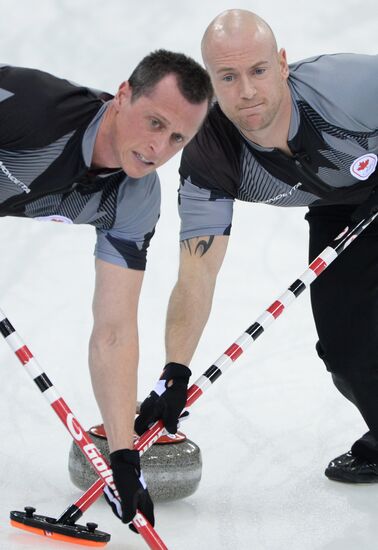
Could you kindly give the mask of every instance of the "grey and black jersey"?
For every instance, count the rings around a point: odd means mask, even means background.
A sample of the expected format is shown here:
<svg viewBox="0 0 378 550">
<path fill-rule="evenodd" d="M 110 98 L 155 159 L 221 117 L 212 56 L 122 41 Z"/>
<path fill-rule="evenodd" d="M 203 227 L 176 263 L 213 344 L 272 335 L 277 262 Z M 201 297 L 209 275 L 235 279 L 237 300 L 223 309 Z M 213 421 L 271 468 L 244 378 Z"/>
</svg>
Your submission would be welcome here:
<svg viewBox="0 0 378 550">
<path fill-rule="evenodd" d="M 340 204 L 358 204 L 366 198 L 378 181 L 377 163 L 378 147 L 378 56 L 350 54 L 335 54 L 315 57 L 290 65 L 288 82 L 292 100 L 292 110 L 288 141 L 292 157 L 277 149 L 261 147 L 247 140 L 223 113 L 217 103 L 212 108 L 201 130 L 183 151 L 180 168 L 179 210 L 181 218 L 181 239 L 207 235 L 229 235 L 231 228 L 234 199 L 280 206 L 310 206 Z"/>
<path fill-rule="evenodd" d="M 105 261 L 134 269 L 145 269 L 146 251 L 158 220 L 160 208 L 160 184 L 156 172 L 139 179 L 130 178 L 121 170 L 92 170 L 91 165 L 93 150 L 98 129 L 112 96 L 106 93 L 80 86 L 38 70 L 0 65 L 0 216 L 20 216 L 43 220 L 50 220 L 78 224 L 91 224 L 97 231 L 96 256 Z"/>
</svg>

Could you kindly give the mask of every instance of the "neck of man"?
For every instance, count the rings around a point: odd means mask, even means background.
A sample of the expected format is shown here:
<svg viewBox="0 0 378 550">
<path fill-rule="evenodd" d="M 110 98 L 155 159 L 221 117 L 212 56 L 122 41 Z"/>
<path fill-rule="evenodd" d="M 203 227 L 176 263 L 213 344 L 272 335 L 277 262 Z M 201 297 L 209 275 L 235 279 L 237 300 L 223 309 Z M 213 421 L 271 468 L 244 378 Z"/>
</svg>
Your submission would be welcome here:
<svg viewBox="0 0 378 550">
<path fill-rule="evenodd" d="M 111 103 L 106 110 L 100 124 L 95 141 L 91 164 L 91 168 L 97 169 L 102 168 L 106 168 L 113 169 L 120 168 L 120 164 L 114 152 L 113 141 L 113 134 L 115 111 L 113 104 Z"/>
<path fill-rule="evenodd" d="M 292 153 L 288 145 L 288 139 L 292 109 L 292 104 L 290 91 L 288 86 L 287 86 L 281 102 L 274 118 L 268 126 L 258 130 L 250 130 L 240 129 L 241 133 L 249 140 L 262 147 L 269 148 L 278 148 L 287 155 L 292 156 Z"/>
</svg>

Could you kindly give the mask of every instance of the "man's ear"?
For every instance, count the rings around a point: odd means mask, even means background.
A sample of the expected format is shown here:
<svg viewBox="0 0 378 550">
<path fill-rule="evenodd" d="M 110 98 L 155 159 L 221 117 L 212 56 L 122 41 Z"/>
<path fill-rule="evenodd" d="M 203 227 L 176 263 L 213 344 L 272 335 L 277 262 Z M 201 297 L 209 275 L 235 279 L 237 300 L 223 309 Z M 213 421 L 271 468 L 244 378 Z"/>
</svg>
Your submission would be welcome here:
<svg viewBox="0 0 378 550">
<path fill-rule="evenodd" d="M 129 100 L 131 99 L 132 91 L 131 87 L 128 81 L 125 81 L 120 84 L 117 92 L 115 96 L 113 101 L 116 108 L 119 110 L 124 102 Z"/>
<path fill-rule="evenodd" d="M 284 78 L 288 78 L 289 74 L 289 69 L 287 61 L 286 50 L 282 47 L 278 53 L 278 56 L 279 60 L 281 73 Z"/>
</svg>

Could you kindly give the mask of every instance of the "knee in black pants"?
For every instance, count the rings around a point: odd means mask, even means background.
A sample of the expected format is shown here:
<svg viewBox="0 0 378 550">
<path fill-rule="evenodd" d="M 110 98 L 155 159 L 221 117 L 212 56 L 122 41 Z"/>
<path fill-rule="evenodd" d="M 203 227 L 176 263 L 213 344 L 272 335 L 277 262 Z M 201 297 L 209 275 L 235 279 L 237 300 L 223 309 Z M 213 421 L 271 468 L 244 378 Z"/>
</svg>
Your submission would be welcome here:
<svg viewBox="0 0 378 550">
<path fill-rule="evenodd" d="M 343 376 L 339 373 L 333 372 L 330 364 L 325 355 L 325 353 L 319 341 L 316 344 L 316 350 L 319 357 L 324 363 L 327 369 L 330 373 L 332 377 L 334 384 L 341 394 L 357 406 L 351 387 Z"/>
<path fill-rule="evenodd" d="M 378 388 L 378 369 L 366 368 L 357 368 L 353 370 L 346 368 L 344 372 L 333 370 L 320 343 L 316 343 L 316 351 L 330 373 L 335 386 L 344 397 L 354 404 L 362 415 L 370 430 L 352 445 L 352 452 L 354 456 L 358 456 L 367 460 L 378 461 L 378 406 L 377 402 Z"/>
<path fill-rule="evenodd" d="M 372 431 L 368 431 L 359 439 L 353 444 L 351 450 L 353 455 L 357 456 L 369 461 L 378 462 L 378 437 L 375 437 Z M 362 405 L 357 398 L 353 388 L 353 383 L 349 382 L 346 377 L 343 376 L 338 373 L 333 373 L 331 372 L 333 383 L 343 396 L 353 403 L 361 413 L 368 425 L 375 427 L 376 423 L 374 420 L 371 425 L 370 421 L 373 417 L 369 414 L 366 415 L 365 405 Z"/>
<path fill-rule="evenodd" d="M 331 373 L 332 379 L 335 386 L 342 395 L 351 402 L 358 408 L 358 404 L 354 395 L 351 384 L 341 375 L 338 373 Z"/>
</svg>

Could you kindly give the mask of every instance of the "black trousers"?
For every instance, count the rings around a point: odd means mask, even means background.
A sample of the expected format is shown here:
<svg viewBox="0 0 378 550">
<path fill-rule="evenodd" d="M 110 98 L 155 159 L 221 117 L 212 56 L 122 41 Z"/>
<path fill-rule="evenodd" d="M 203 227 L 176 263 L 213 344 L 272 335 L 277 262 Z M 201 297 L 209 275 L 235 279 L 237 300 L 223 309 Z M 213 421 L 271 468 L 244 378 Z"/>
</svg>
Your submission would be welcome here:
<svg viewBox="0 0 378 550">
<path fill-rule="evenodd" d="M 340 392 L 358 408 L 370 431 L 353 444 L 352 453 L 370 460 L 378 461 L 378 222 L 374 221 L 332 264 L 311 286 L 311 302 L 319 340 L 316 346 L 318 354 L 331 374 L 335 385 Z M 311 207 L 306 216 L 310 227 L 310 238 L 309 253 L 311 262 L 346 226 L 351 225 L 350 216 L 355 207 L 348 206 Z"/>
</svg>

